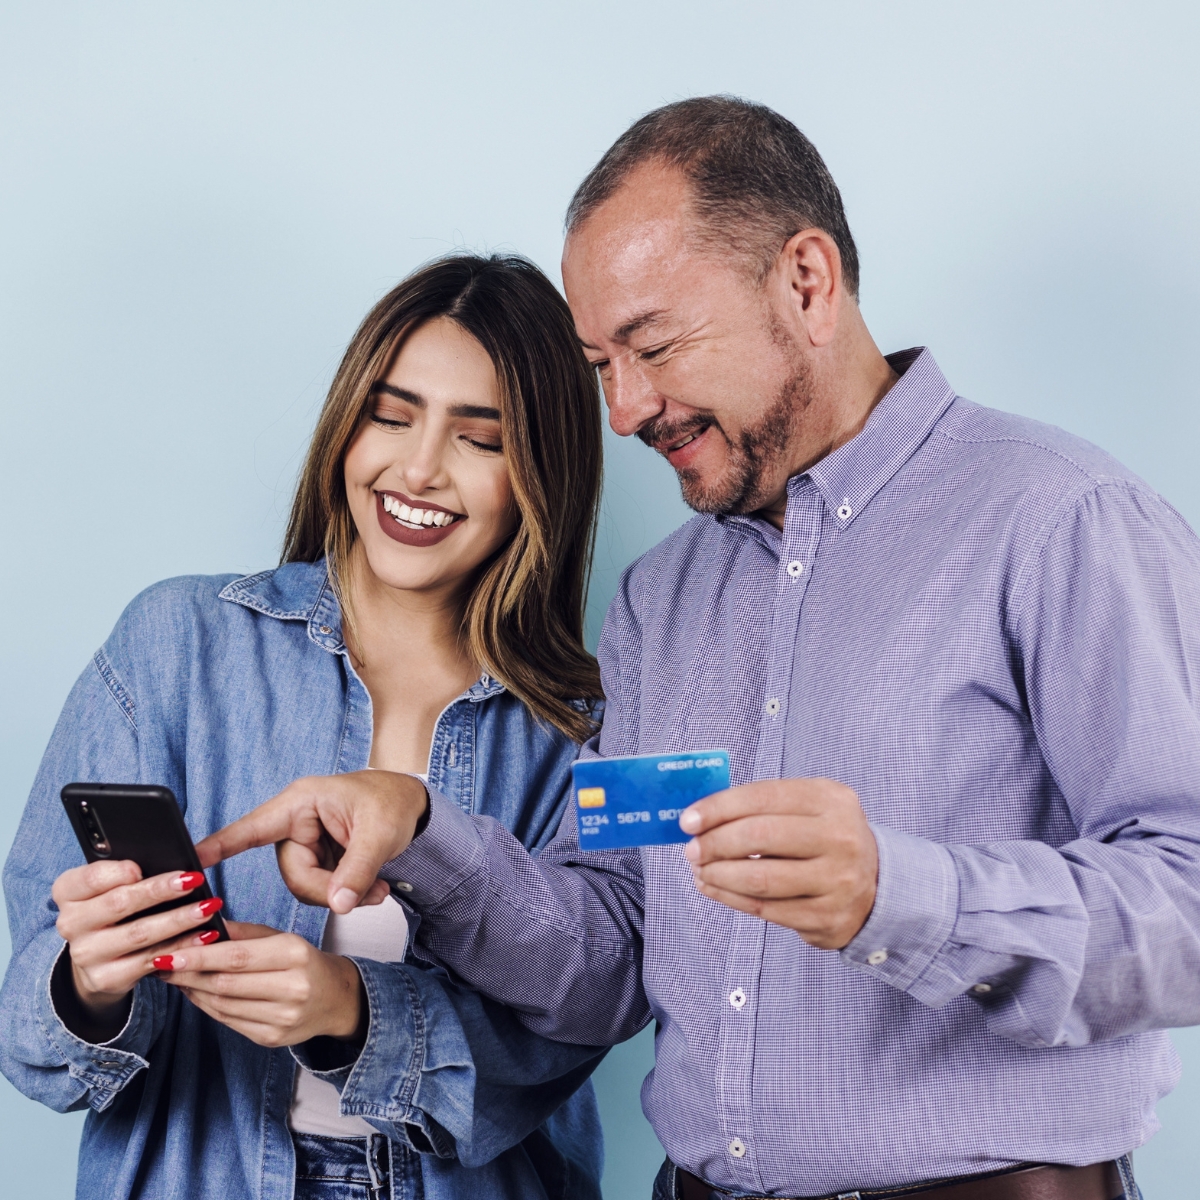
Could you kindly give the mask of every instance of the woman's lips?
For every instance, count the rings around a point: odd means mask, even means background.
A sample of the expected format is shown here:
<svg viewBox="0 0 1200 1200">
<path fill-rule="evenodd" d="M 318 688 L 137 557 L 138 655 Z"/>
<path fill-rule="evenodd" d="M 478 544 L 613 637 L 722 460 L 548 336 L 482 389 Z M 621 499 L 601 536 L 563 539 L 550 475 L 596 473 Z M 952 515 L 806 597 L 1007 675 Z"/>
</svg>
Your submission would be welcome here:
<svg viewBox="0 0 1200 1200">
<path fill-rule="evenodd" d="M 423 526 L 419 528 L 412 528 L 399 522 L 384 508 L 383 493 L 375 492 L 375 504 L 378 522 L 384 533 L 392 539 L 409 546 L 428 547 L 439 543 L 451 534 L 466 518 L 459 519 L 446 526 Z M 438 506 L 427 505 L 426 507 L 433 508 Z M 438 508 L 437 511 L 450 511 Z"/>
</svg>

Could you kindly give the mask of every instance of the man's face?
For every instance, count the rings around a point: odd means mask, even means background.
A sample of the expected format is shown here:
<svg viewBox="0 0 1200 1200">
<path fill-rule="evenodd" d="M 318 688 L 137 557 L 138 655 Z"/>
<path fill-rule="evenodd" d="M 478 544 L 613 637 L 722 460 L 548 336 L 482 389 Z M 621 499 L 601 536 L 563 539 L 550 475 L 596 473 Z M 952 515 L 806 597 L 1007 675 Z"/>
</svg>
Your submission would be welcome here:
<svg viewBox="0 0 1200 1200">
<path fill-rule="evenodd" d="M 684 499 L 695 510 L 710 512 L 752 512 L 781 495 L 792 467 L 789 449 L 812 393 L 808 363 L 782 317 L 772 279 L 758 285 L 744 264 L 699 243 L 690 214 L 688 188 L 679 172 L 649 165 L 636 170 L 619 190 L 570 235 L 564 254 L 562 278 L 586 356 L 598 367 L 613 430 L 621 435 L 635 434 L 669 460 L 678 474 Z"/>
</svg>

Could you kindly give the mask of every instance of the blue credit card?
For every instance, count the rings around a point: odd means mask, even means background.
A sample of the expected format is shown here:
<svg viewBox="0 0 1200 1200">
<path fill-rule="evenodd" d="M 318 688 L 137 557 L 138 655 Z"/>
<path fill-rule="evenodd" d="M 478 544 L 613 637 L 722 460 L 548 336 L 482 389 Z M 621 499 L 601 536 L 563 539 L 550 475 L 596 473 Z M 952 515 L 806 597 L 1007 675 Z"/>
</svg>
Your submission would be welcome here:
<svg viewBox="0 0 1200 1200">
<path fill-rule="evenodd" d="M 573 769 L 579 845 L 583 851 L 688 842 L 692 836 L 681 831 L 678 821 L 681 812 L 693 802 L 729 787 L 729 756 L 726 750 L 708 750 L 699 752 L 587 759 L 575 762 Z"/>
</svg>

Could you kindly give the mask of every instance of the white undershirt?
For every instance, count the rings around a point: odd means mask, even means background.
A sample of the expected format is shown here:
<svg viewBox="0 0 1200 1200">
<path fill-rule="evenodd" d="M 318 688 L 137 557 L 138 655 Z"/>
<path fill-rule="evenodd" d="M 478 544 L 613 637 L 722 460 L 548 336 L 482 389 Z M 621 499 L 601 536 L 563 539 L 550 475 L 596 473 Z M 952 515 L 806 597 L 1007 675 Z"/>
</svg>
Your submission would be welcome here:
<svg viewBox="0 0 1200 1200">
<path fill-rule="evenodd" d="M 406 950 L 408 929 L 404 909 L 390 894 L 380 905 L 357 907 L 345 916 L 330 912 L 324 931 L 322 949 L 331 954 L 357 957 L 382 962 L 402 962 Z M 337 1137 L 360 1137 L 379 1132 L 360 1117 L 340 1115 L 340 1091 L 334 1084 L 317 1078 L 308 1071 L 297 1065 L 292 1100 L 288 1116 L 288 1126 L 296 1132 Z"/>
</svg>

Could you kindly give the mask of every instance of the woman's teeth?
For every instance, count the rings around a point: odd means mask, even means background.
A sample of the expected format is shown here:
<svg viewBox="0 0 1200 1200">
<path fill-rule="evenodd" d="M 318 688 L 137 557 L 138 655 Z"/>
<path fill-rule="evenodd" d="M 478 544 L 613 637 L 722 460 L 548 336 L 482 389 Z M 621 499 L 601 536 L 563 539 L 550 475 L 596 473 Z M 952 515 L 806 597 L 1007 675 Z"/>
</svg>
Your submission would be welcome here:
<svg viewBox="0 0 1200 1200">
<path fill-rule="evenodd" d="M 383 508 L 398 522 L 410 528 L 418 528 L 424 526 L 445 527 L 457 520 L 456 514 L 437 510 L 412 507 L 385 493 L 382 497 Z"/>
</svg>

